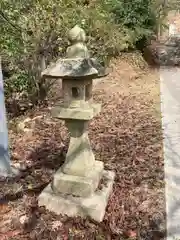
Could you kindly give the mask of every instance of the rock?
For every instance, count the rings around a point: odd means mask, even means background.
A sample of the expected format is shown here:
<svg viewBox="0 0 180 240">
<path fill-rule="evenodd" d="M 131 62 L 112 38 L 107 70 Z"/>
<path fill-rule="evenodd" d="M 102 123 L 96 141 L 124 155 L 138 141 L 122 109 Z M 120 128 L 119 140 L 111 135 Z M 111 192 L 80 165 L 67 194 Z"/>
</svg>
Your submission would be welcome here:
<svg viewBox="0 0 180 240">
<path fill-rule="evenodd" d="M 158 48 L 158 52 L 159 56 L 160 65 L 175 66 L 180 65 L 180 36 L 178 35 L 170 37 L 163 45 L 162 45 Z"/>
</svg>

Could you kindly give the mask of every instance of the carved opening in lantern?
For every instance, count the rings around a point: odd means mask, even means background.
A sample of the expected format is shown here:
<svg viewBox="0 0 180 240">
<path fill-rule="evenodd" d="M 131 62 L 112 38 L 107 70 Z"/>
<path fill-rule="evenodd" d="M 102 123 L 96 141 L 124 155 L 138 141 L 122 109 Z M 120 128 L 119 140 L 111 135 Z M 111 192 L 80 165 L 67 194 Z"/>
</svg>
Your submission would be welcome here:
<svg viewBox="0 0 180 240">
<path fill-rule="evenodd" d="M 72 97 L 74 98 L 78 98 L 80 94 L 80 92 L 79 88 L 76 87 L 72 87 Z"/>
</svg>

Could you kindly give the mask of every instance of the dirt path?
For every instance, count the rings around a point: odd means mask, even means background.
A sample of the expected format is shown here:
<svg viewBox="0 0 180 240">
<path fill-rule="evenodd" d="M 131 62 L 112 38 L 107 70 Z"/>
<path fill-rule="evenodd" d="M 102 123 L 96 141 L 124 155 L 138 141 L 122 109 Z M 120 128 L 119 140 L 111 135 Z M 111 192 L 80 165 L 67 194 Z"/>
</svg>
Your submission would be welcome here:
<svg viewBox="0 0 180 240">
<path fill-rule="evenodd" d="M 130 54 L 123 58 L 112 61 L 113 72 L 96 85 L 94 92 L 94 101 L 102 103 L 102 112 L 90 124 L 89 134 L 96 159 L 104 161 L 106 169 L 112 169 L 116 172 L 116 176 L 113 194 L 110 199 L 104 221 L 98 224 L 88 219 L 84 220 L 78 218 L 72 219 L 60 216 L 56 216 L 37 206 L 36 197 L 43 188 L 51 179 L 54 172 L 64 160 L 65 153 L 68 145 L 68 134 L 63 122 L 50 118 L 50 107 L 32 111 L 27 115 L 31 118 L 39 116 L 27 126 L 34 129 L 26 133 L 17 132 L 15 122 L 11 121 L 9 126 L 12 149 L 12 159 L 16 164 L 24 163 L 28 168 L 24 173 L 24 177 L 14 183 L 1 183 L 0 233 L 2 233 L 1 240 L 7 235 L 9 239 L 39 239 L 43 240 L 78 239 L 121 239 L 132 236 L 136 239 L 160 239 L 162 232 L 159 228 L 163 226 L 165 206 L 164 193 L 161 125 L 160 116 L 159 81 L 158 71 L 149 69 L 143 62 L 138 60 L 136 65 L 137 54 Z"/>
</svg>

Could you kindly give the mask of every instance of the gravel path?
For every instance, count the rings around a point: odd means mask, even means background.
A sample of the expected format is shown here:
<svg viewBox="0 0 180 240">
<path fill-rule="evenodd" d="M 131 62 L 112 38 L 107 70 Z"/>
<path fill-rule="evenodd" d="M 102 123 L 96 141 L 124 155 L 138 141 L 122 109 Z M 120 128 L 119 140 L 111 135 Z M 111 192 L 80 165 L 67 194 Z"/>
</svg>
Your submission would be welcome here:
<svg viewBox="0 0 180 240">
<path fill-rule="evenodd" d="M 161 93 L 161 102 L 162 118 L 162 122 L 164 142 L 164 160 L 165 166 L 166 188 L 166 200 L 167 222 L 167 239 L 170 240 L 175 238 L 180 239 L 180 68 L 169 68 L 161 67 L 160 71 Z"/>
</svg>

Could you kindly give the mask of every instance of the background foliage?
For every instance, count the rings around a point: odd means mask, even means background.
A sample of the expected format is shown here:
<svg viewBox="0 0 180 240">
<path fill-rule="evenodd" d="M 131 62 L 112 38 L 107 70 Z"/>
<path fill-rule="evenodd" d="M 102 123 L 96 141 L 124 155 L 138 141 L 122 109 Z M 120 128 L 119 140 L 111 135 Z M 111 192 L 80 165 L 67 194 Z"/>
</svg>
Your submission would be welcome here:
<svg viewBox="0 0 180 240">
<path fill-rule="evenodd" d="M 110 57 L 119 55 L 123 51 L 134 48 L 140 43 L 146 43 L 146 40 L 152 36 L 156 30 L 159 18 L 157 7 L 153 0 L 90 0 L 32 0 L 1 0 L 0 5 L 0 22 L 1 30 L 0 41 L 1 53 L 3 60 L 3 68 L 4 72 L 6 93 L 7 97 L 17 98 L 23 95 L 28 97 L 33 104 L 45 98 L 49 86 L 40 79 L 41 70 L 52 61 L 58 57 L 63 56 L 68 43 L 66 36 L 67 31 L 76 24 L 81 25 L 86 31 L 89 37 L 87 43 L 91 53 L 104 62 L 108 64 Z"/>
</svg>

